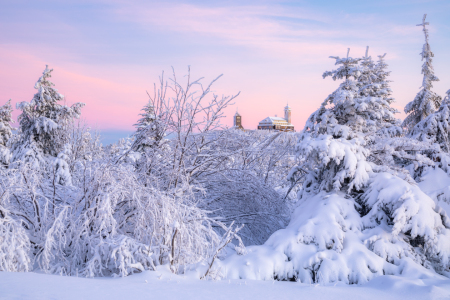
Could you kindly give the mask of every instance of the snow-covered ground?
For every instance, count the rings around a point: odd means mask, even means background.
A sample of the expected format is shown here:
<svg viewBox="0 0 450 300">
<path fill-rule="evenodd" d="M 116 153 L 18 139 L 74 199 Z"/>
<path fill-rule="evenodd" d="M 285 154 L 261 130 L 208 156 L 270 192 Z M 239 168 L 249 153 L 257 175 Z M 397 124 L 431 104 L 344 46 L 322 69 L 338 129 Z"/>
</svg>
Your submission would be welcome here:
<svg viewBox="0 0 450 300">
<path fill-rule="evenodd" d="M 122 278 L 97 278 L 91 279 L 31 273 L 22 273 L 0 272 L 0 299 L 146 299 L 226 299 L 230 300 L 245 299 L 322 299 L 375 299 L 379 300 L 400 299 L 450 299 L 450 279 L 430 280 L 408 279 L 395 276 L 383 276 L 376 278 L 364 285 L 348 285 L 341 283 L 326 285 L 313 285 L 291 282 L 240 280 L 203 281 L 182 276 L 172 275 L 167 269 L 160 269 L 156 272 L 150 271 Z"/>
</svg>

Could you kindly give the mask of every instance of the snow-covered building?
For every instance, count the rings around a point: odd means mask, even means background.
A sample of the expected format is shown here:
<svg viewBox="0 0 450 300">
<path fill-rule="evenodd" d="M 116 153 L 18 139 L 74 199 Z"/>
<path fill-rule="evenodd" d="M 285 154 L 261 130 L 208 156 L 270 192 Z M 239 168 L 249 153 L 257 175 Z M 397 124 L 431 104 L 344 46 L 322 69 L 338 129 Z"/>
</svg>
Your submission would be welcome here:
<svg viewBox="0 0 450 300">
<path fill-rule="evenodd" d="M 288 104 L 284 110 L 284 118 L 278 117 L 277 116 L 273 117 L 270 116 L 266 118 L 259 122 L 258 127 L 259 130 L 266 130 L 287 131 L 295 131 L 294 129 L 294 125 L 291 124 L 291 109 Z"/>
</svg>

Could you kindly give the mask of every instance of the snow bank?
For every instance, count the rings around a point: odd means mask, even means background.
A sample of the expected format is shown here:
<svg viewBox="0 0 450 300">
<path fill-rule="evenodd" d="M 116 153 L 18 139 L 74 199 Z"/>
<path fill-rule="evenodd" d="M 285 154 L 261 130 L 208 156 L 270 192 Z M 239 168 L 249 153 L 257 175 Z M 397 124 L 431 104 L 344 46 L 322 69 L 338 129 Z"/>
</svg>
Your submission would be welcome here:
<svg viewBox="0 0 450 300">
<path fill-rule="evenodd" d="M 0 298 L 9 299 L 129 299 L 163 299 L 167 300 L 176 299 L 213 299 L 217 300 L 228 299 L 298 299 L 326 299 L 330 300 L 341 299 L 389 300 L 406 299 L 412 300 L 417 299 L 423 300 L 430 299 L 450 299 L 450 280 L 408 279 L 395 276 L 384 276 L 376 278 L 366 285 L 358 286 L 349 286 L 341 283 L 324 286 L 289 282 L 240 280 L 230 280 L 212 281 L 198 280 L 183 276 L 171 274 L 168 268 L 159 268 L 156 272 L 148 271 L 123 278 L 99 278 L 91 279 L 32 273 L 14 273 L 0 272 Z"/>
<path fill-rule="evenodd" d="M 350 284 L 361 284 L 379 276 L 392 274 L 422 278 L 435 278 L 440 277 L 433 269 L 444 270 L 448 262 L 450 243 L 449 230 L 445 228 L 442 222 L 447 215 L 441 216 L 433 201 L 416 186 L 411 185 L 399 178 L 386 173 L 372 175 L 372 182 L 361 204 L 367 206 L 368 212 L 363 218 L 357 210 L 358 206 L 355 200 L 341 192 L 322 192 L 311 198 L 305 198 L 295 211 L 287 228 L 275 232 L 263 246 L 247 247 L 248 253 L 242 256 L 235 255 L 224 260 L 222 268 L 227 278 L 295 280 L 303 283 L 318 282 L 326 283 L 340 281 Z M 419 237 L 424 244 L 420 244 Z M 416 241 L 417 245 L 410 241 Z"/>
</svg>

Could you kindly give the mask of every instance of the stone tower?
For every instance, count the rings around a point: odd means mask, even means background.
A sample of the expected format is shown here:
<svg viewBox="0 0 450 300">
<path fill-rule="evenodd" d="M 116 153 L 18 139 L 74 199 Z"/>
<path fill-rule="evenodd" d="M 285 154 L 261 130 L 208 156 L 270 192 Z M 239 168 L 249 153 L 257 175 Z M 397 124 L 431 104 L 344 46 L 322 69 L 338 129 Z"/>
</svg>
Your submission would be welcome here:
<svg viewBox="0 0 450 300">
<path fill-rule="evenodd" d="M 291 109 L 288 104 L 287 105 L 284 110 L 285 113 L 284 118 L 290 125 L 291 123 Z"/>
<path fill-rule="evenodd" d="M 236 128 L 243 129 L 242 122 L 242 118 L 240 114 L 239 114 L 237 110 L 236 113 L 234 116 L 234 127 Z"/>
</svg>

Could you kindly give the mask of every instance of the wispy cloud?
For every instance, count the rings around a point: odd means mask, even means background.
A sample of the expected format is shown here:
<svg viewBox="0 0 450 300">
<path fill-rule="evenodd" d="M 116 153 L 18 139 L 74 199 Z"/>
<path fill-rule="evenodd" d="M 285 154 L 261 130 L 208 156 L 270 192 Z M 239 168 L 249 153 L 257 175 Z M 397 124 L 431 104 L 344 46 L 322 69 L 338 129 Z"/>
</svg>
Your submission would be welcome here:
<svg viewBox="0 0 450 300">
<path fill-rule="evenodd" d="M 285 7 L 281 5 L 264 5 L 220 7 L 211 7 L 181 3 L 177 4 L 169 3 L 148 4 L 144 1 L 134 5 L 123 5 L 119 3 L 113 10 L 114 14 L 123 21 L 134 22 L 149 30 L 159 30 L 179 33 L 188 37 L 201 36 L 206 39 L 210 39 L 223 44 L 229 43 L 247 47 L 252 50 L 282 57 L 294 57 L 307 56 L 306 62 L 315 57 L 314 61 L 325 59 L 330 53 L 330 49 L 346 48 L 345 41 L 353 44 L 355 40 L 370 41 L 380 40 L 383 45 L 392 43 L 396 44 L 411 40 L 417 40 L 417 32 L 414 28 L 398 25 L 391 21 L 380 20 L 380 16 L 365 13 L 357 14 L 332 14 L 316 13 L 310 9 Z M 361 49 L 366 45 L 362 44 Z"/>
<path fill-rule="evenodd" d="M 47 62 L 54 70 L 54 81 L 69 103 L 79 101 L 88 103 L 83 113 L 88 122 L 101 128 L 132 129 L 140 109 L 147 99 L 145 92 L 163 69 L 168 70 L 172 64 L 182 74 L 187 65 L 192 65 L 193 73 L 209 78 L 226 73 L 215 87 L 217 93 L 230 94 L 242 91 L 237 104 L 247 127 L 254 128 L 259 120 L 269 115 L 282 114 L 282 108 L 288 100 L 293 109 L 294 123 L 299 130 L 308 116 L 339 83 L 321 79 L 322 72 L 335 66 L 329 55 L 345 55 L 347 47 L 351 47 L 351 56 L 361 56 L 368 44 L 373 56 L 387 52 L 392 74 L 394 93 L 400 109 L 414 96 L 421 81 L 419 53 L 424 37 L 415 24 L 419 23 L 423 12 L 429 12 L 432 47 L 436 54 L 435 69 L 441 80 L 436 86 L 436 91 L 441 93 L 449 88 L 450 77 L 445 70 L 450 69 L 450 59 L 444 46 L 450 44 L 448 30 L 450 24 L 445 10 L 450 4 L 440 1 L 405 3 L 398 1 L 365 2 L 357 1 L 275 1 L 265 0 L 243 1 L 153 1 L 97 0 L 61 1 L 52 0 L 36 3 L 31 1 L 9 2 L 0 9 L 0 67 L 0 100 L 29 101 L 34 93 L 33 85 Z M 233 114 L 234 108 L 230 108 L 229 115 Z"/>
</svg>

